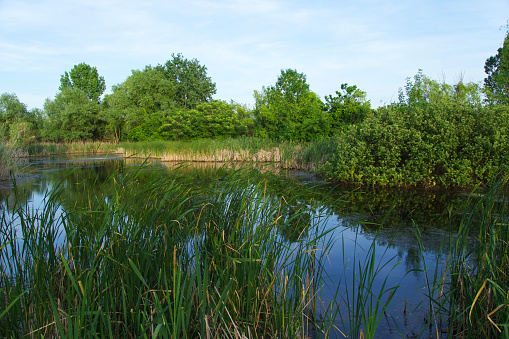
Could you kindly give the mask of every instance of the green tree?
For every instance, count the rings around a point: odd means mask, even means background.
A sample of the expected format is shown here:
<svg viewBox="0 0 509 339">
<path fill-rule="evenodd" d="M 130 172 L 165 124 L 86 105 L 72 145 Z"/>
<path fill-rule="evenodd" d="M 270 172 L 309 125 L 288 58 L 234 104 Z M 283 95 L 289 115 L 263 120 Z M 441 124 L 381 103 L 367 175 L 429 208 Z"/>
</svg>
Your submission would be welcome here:
<svg viewBox="0 0 509 339">
<path fill-rule="evenodd" d="M 175 107 L 174 98 L 176 90 L 176 86 L 174 82 L 166 77 L 163 73 L 149 66 L 142 71 L 138 70 L 133 70 L 131 75 L 121 84 L 113 86 L 113 93 L 105 97 L 105 102 L 107 106 L 104 118 L 108 123 L 109 130 L 113 132 L 116 140 L 120 140 L 125 137 L 135 140 L 145 140 L 159 138 L 158 131 L 162 123 L 162 118 L 167 115 L 169 111 Z"/>
<path fill-rule="evenodd" d="M 101 139 L 103 135 L 104 122 L 102 121 L 100 113 L 101 107 L 97 101 L 89 100 L 88 95 L 80 89 L 76 88 L 64 88 L 56 95 L 54 100 L 47 99 L 44 105 L 44 112 L 46 116 L 44 123 L 42 134 L 44 139 L 51 141 L 65 141 L 67 142 L 85 140 L 94 140 Z"/>
<path fill-rule="evenodd" d="M 292 69 L 282 70 L 275 85 L 265 88 L 260 92 L 255 91 L 254 95 L 256 103 L 254 114 L 258 125 L 258 135 L 283 140 L 313 140 L 328 135 L 330 130 L 330 124 L 327 113 L 324 110 L 324 105 L 316 94 L 310 91 L 305 75 Z"/>
<path fill-rule="evenodd" d="M 453 85 L 431 79 L 424 74 L 421 68 L 413 78 L 413 82 L 411 78 L 407 78 L 404 90 L 400 88 L 399 93 L 399 107 L 413 107 L 431 104 L 444 104 L 449 103 L 462 104 L 479 107 L 481 104 L 481 89 L 479 85 L 475 83 L 465 83 L 460 79 L 457 83 Z"/>
<path fill-rule="evenodd" d="M 194 108 L 200 104 L 208 102 L 212 99 L 212 95 L 216 93 L 216 84 L 212 82 L 210 77 L 207 76 L 207 67 L 200 65 L 199 61 L 195 59 L 189 60 L 185 58 L 180 53 L 176 55 L 172 54 L 172 59 L 167 61 L 164 65 L 158 65 L 156 68 L 175 84 L 175 91 L 172 97 L 177 107 L 186 108 Z"/>
<path fill-rule="evenodd" d="M 366 92 L 362 91 L 355 86 L 349 86 L 345 82 L 341 87 L 342 92 L 336 90 L 336 96 L 334 97 L 331 95 L 325 97 L 326 103 L 326 107 L 331 119 L 331 126 L 333 131 L 343 130 L 344 131 L 349 125 L 361 122 L 371 111 L 369 100 L 366 100 Z"/>
<path fill-rule="evenodd" d="M 28 111 L 25 104 L 22 103 L 15 94 L 3 93 L 0 97 L 0 140 L 14 142 L 26 143 L 34 140 L 38 135 L 38 129 L 37 131 L 39 115 L 37 110 Z"/>
<path fill-rule="evenodd" d="M 92 100 L 98 102 L 100 97 L 104 92 L 106 88 L 104 77 L 99 76 L 97 69 L 85 63 L 80 63 L 72 68 L 70 72 L 66 72 L 62 75 L 60 80 L 61 84 L 58 90 L 62 90 L 65 88 L 76 88 L 81 90 L 85 93 L 89 100 Z"/>
<path fill-rule="evenodd" d="M 509 105 L 509 29 L 502 45 L 502 47 L 498 49 L 497 54 L 487 59 L 485 65 L 485 71 L 488 75 L 488 77 L 484 79 L 485 91 L 489 102 L 495 104 L 500 104 Z"/>
<path fill-rule="evenodd" d="M 223 101 L 215 100 L 211 102 L 199 105 L 194 109 L 190 110 L 186 109 L 177 109 L 168 114 L 165 118 L 165 122 L 161 128 L 160 133 L 165 139 L 178 140 L 185 139 L 211 138 L 232 137 L 245 134 L 251 128 L 252 120 L 244 118 L 239 112 L 239 107 L 234 104 L 230 104 Z"/>
</svg>

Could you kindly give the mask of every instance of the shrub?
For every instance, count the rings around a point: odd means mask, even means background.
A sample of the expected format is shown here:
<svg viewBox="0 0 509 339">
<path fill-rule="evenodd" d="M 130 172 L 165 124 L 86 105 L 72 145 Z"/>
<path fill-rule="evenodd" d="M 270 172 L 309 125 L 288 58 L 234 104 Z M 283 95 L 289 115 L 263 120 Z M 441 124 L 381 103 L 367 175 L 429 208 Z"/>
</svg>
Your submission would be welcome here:
<svg viewBox="0 0 509 339">
<path fill-rule="evenodd" d="M 376 112 L 357 125 L 350 126 L 344 134 L 337 137 L 337 146 L 330 158 L 319 170 L 322 174 L 333 180 L 379 185 L 402 186 L 466 186 L 488 180 L 497 169 L 500 161 L 508 152 L 509 124 L 508 119 L 509 109 L 503 106 L 477 107 L 461 103 L 449 102 L 429 103 L 411 106 L 392 105 L 380 108 Z"/>
</svg>

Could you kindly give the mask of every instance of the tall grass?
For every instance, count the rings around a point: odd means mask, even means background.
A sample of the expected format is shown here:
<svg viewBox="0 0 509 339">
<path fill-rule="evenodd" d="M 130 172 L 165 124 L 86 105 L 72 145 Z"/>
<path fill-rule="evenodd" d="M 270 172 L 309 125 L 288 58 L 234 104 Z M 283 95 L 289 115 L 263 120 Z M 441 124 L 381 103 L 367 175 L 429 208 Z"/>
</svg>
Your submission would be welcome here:
<svg viewBox="0 0 509 339">
<path fill-rule="evenodd" d="M 26 155 L 22 148 L 19 147 L 14 144 L 7 144 L 0 140 L 0 180 L 4 180 L 8 179 L 17 162 L 24 156 Z"/>
<path fill-rule="evenodd" d="M 140 169 L 116 174 L 109 178 L 107 194 L 92 196 L 83 204 L 66 203 L 66 198 L 58 188 L 51 191 L 40 209 L 33 209 L 28 206 L 10 206 L 8 210 L 16 210 L 12 219 L 4 213 L 0 222 L 0 335 L 7 338 L 24 337 L 118 337 L 132 338 L 159 337 L 163 338 L 208 337 L 255 338 L 306 337 L 309 331 L 316 333 L 330 333 L 332 320 L 315 318 L 316 292 L 322 281 L 322 262 L 331 244 L 320 224 L 321 213 L 310 214 L 295 208 L 296 201 L 270 193 L 270 182 L 253 172 L 239 171 L 208 184 L 199 178 L 181 178 L 177 171 L 145 180 Z M 287 228 L 300 230 L 294 243 L 288 242 L 284 235 Z M 298 192 L 286 191 L 287 196 L 299 197 Z"/>
<path fill-rule="evenodd" d="M 478 188 L 471 196 L 463 214 L 457 239 L 452 241 L 451 262 L 450 269 L 449 320 L 452 335 L 475 338 L 509 338 L 509 201 L 507 196 L 509 175 L 507 169 L 502 172 L 484 188 Z"/>
<path fill-rule="evenodd" d="M 46 142 L 48 143 L 32 143 L 24 146 L 29 156 L 44 156 L 58 154 L 76 154 L 114 152 L 118 151 L 118 145 L 113 143 L 103 142 L 84 141 L 80 142 L 56 143 Z"/>
<path fill-rule="evenodd" d="M 128 157 L 135 157 L 140 158 L 155 157 L 167 161 L 175 161 L 226 162 L 230 161 L 241 162 L 269 162 L 274 163 L 283 168 L 294 169 L 302 169 L 315 171 L 328 160 L 335 147 L 335 141 L 330 139 L 313 142 L 298 142 L 284 141 L 280 142 L 265 138 L 251 137 L 241 137 L 237 138 L 201 139 L 186 141 L 165 141 L 123 142 L 119 144 L 97 142 L 53 143 L 32 144 L 27 147 L 29 155 L 66 154 L 108 152 L 121 153 Z"/>
</svg>

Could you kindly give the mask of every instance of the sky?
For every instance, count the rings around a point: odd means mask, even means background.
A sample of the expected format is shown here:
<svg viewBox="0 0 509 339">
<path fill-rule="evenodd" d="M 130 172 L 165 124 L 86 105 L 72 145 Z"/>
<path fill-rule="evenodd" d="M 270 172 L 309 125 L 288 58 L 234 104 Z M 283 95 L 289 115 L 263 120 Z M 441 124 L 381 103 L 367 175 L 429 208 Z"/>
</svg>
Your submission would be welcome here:
<svg viewBox="0 0 509 339">
<path fill-rule="evenodd" d="M 485 76 L 483 63 L 502 46 L 509 18 L 509 0 L 365 0 L 359 1 L 327 0 L 165 0 L 103 0 L 97 1 L 75 0 L 0 0 L 0 93 L 13 93 L 29 108 L 43 108 L 45 100 L 57 95 L 61 75 L 83 61 L 95 67 L 106 82 L 106 94 L 111 93 L 112 86 L 123 82 L 134 70 L 165 63 L 174 54 L 181 53 L 186 59 L 196 59 L 207 68 L 207 74 L 216 84 L 217 92 L 212 99 L 230 100 L 250 106 L 254 104 L 253 92 L 274 84 L 283 69 L 294 69 L 306 75 L 310 89 L 323 99 L 341 89 L 342 82 L 356 86 L 366 92 L 373 108 L 397 101 L 399 89 L 421 69 L 429 78 L 454 83 L 459 80 L 482 83 Z"/>
</svg>

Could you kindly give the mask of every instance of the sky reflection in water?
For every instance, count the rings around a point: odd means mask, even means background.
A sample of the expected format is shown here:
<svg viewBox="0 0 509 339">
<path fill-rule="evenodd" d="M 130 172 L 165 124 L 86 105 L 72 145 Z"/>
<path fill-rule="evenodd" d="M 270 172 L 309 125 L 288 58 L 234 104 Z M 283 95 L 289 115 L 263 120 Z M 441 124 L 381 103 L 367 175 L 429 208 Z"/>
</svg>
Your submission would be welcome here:
<svg viewBox="0 0 509 339">
<path fill-rule="evenodd" d="M 325 267 L 330 283 L 322 290 L 322 297 L 326 304 L 332 297 L 338 287 L 343 300 L 340 304 L 341 313 L 348 314 L 346 299 L 358 285 L 354 273 L 358 274 L 358 265 L 366 262 L 366 255 L 374 250 L 375 268 L 380 268 L 379 274 L 375 277 L 373 294 L 377 295 L 385 280 L 386 287 L 399 286 L 386 313 L 382 316 L 377 336 L 381 338 L 399 336 L 399 329 L 405 335 L 413 335 L 424 325 L 428 330 L 424 332 L 424 337 L 433 336 L 425 322 L 430 307 L 425 296 L 428 292 L 426 275 L 421 271 L 427 267 L 427 278 L 432 280 L 436 268 L 442 273 L 447 259 L 440 253 L 447 253 L 449 230 L 455 226 L 449 217 L 450 211 L 458 209 L 458 192 L 429 192 L 388 190 L 368 191 L 337 187 L 332 192 L 330 186 L 320 184 L 315 190 L 322 190 L 329 199 L 331 194 L 337 196 L 334 203 L 327 202 L 331 216 L 321 221 L 325 229 L 333 229 L 334 245 L 329 253 Z M 56 212 L 57 216 L 72 203 L 85 199 L 91 194 L 101 194 L 97 189 L 105 180 L 117 171 L 121 172 L 128 166 L 139 166 L 140 161 L 127 161 L 117 157 L 76 158 L 57 158 L 31 159 L 24 167 L 24 175 L 17 179 L 18 202 L 36 212 L 44 205 L 48 191 L 60 184 L 66 198 Z M 11 218 L 14 205 L 13 182 L 4 182 L 0 188 L 1 209 L 7 218 Z M 319 183 L 317 178 L 302 172 L 287 173 L 304 185 Z M 159 171 L 168 169 L 164 164 L 156 163 L 149 169 Z M 97 184 L 92 186 L 85 178 L 95 178 Z M 418 227 L 420 234 L 420 245 L 415 234 Z M 343 324 L 338 318 L 337 327 L 344 328 Z M 348 324 L 348 319 L 344 315 L 343 322 Z M 388 297 L 388 293 L 383 296 L 383 302 Z M 288 235 L 290 242 L 292 237 L 291 231 Z"/>
</svg>

